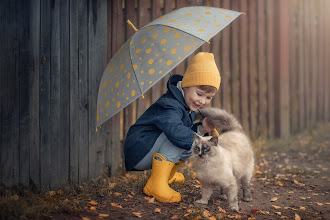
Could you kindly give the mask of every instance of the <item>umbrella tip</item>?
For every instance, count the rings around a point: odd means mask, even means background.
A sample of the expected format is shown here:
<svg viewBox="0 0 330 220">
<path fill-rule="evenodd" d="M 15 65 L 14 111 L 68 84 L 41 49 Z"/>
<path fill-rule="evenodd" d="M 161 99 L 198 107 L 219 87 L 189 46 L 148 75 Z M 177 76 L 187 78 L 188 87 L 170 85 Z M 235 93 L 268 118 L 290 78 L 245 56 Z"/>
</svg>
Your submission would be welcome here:
<svg viewBox="0 0 330 220">
<path fill-rule="evenodd" d="M 127 18 L 127 22 L 130 27 L 131 25 L 131 27 L 136 33 L 138 30 L 132 23 L 129 19 L 128 20 Z"/>
<path fill-rule="evenodd" d="M 243 15 L 246 15 L 246 13 L 242 12 Z"/>
</svg>

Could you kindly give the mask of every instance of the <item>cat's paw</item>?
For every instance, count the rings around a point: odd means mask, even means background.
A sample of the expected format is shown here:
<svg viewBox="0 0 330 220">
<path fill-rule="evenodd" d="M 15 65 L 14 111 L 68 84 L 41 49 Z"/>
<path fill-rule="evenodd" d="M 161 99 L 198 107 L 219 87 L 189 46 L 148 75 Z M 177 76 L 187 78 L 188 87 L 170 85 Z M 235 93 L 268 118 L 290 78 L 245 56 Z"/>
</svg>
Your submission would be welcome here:
<svg viewBox="0 0 330 220">
<path fill-rule="evenodd" d="M 225 200 L 227 200 L 227 196 L 225 194 L 221 194 L 220 197 L 220 199 Z"/>
<path fill-rule="evenodd" d="M 244 196 L 243 201 L 248 202 L 252 201 L 252 197 L 245 197 Z"/>
<path fill-rule="evenodd" d="M 234 206 L 230 206 L 230 209 L 233 211 L 238 212 L 239 210 L 239 209 L 238 205 L 232 205 Z"/>
<path fill-rule="evenodd" d="M 206 204 L 209 202 L 201 199 L 198 200 L 196 200 L 195 203 L 200 204 Z"/>
</svg>

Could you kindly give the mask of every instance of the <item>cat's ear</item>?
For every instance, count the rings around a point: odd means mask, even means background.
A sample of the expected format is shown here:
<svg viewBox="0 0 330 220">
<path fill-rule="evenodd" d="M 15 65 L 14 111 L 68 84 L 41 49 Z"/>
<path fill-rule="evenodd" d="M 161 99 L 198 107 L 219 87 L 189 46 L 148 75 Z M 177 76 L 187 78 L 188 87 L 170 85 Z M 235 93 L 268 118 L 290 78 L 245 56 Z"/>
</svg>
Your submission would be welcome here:
<svg viewBox="0 0 330 220">
<path fill-rule="evenodd" d="M 195 141 L 200 139 L 200 136 L 196 133 L 194 133 L 193 136 L 193 138 Z"/>
<path fill-rule="evenodd" d="M 209 141 L 213 142 L 216 147 L 218 143 L 218 137 L 217 136 L 213 136 Z"/>
</svg>

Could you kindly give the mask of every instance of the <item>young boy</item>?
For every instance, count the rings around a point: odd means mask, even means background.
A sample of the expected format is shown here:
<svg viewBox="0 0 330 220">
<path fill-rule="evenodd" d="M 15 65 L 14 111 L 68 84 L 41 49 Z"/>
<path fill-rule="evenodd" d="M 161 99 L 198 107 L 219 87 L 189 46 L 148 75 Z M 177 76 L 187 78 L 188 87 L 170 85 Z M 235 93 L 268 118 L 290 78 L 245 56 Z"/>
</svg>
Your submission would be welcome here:
<svg viewBox="0 0 330 220">
<path fill-rule="evenodd" d="M 167 85 L 168 91 L 146 110 L 136 122 L 128 131 L 124 145 L 125 163 L 127 171 L 152 169 L 150 178 L 149 178 L 143 191 L 149 196 L 153 196 L 157 200 L 161 202 L 181 202 L 181 194 L 170 188 L 168 184 L 174 180 L 178 182 L 184 182 L 184 177 L 181 173 L 176 172 L 183 162 L 185 162 L 191 154 L 191 148 L 193 141 L 193 134 L 196 132 L 202 135 L 213 130 L 212 129 L 205 118 L 201 123 L 194 123 L 195 119 L 195 111 L 204 106 L 210 103 L 217 90 L 219 89 L 221 78 L 212 53 L 200 52 L 193 59 L 183 76 L 179 75 L 172 75 L 169 79 Z"/>
</svg>

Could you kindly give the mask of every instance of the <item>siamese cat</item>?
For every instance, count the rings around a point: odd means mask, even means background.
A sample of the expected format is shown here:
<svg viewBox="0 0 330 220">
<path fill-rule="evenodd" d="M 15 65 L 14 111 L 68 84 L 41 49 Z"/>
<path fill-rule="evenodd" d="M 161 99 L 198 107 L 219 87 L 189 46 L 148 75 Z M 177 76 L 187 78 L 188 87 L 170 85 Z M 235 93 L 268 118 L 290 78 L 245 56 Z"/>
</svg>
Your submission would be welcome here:
<svg viewBox="0 0 330 220">
<path fill-rule="evenodd" d="M 240 123 L 236 120 L 234 116 L 221 109 L 215 108 L 204 108 L 200 113 L 203 117 L 207 117 L 208 123 L 212 125 L 216 128 L 220 135 L 219 137 L 208 136 L 204 137 L 194 134 L 193 152 L 191 158 L 198 178 L 202 185 L 202 199 L 195 201 L 198 203 L 207 204 L 214 189 L 219 187 L 221 191 L 221 198 L 228 200 L 231 210 L 235 211 L 239 211 L 238 202 L 238 187 L 241 182 L 243 190 L 243 200 L 247 202 L 252 200 L 251 194 L 249 186 L 254 168 L 254 159 L 252 147 L 249 139 L 244 132 Z"/>
</svg>

